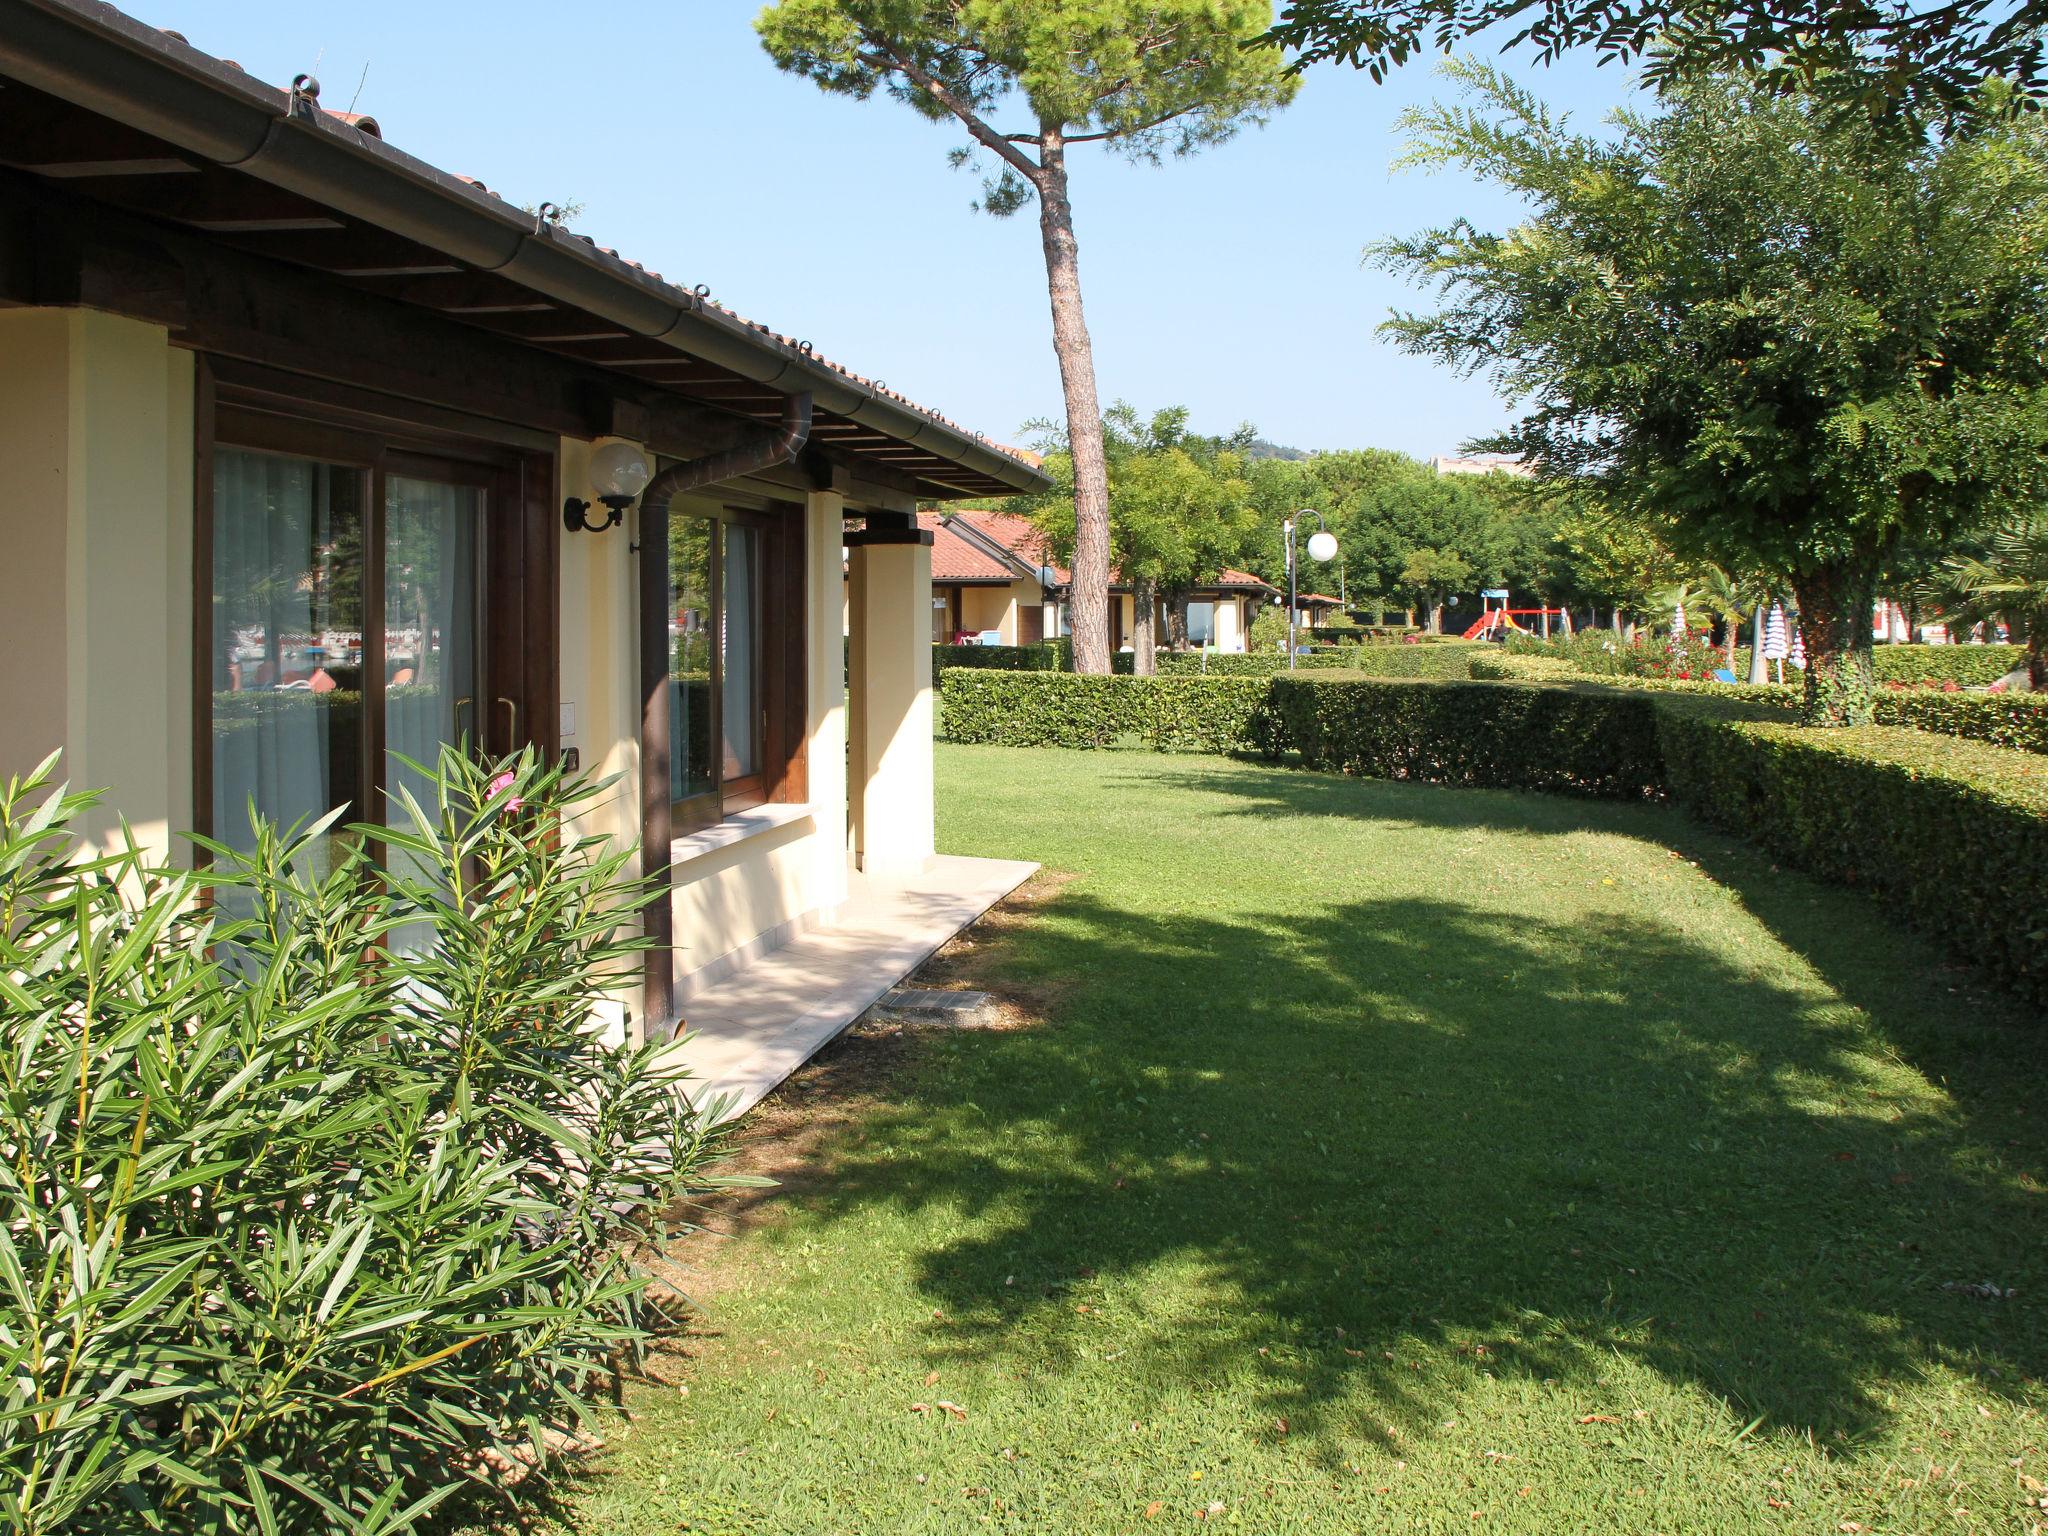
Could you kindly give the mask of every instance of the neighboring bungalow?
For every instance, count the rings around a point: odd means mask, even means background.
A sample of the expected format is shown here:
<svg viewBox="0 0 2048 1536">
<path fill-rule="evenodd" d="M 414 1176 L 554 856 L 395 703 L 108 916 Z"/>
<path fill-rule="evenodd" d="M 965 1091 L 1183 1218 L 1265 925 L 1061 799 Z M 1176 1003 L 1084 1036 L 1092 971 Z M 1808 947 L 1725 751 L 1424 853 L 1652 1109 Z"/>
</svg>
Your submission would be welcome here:
<svg viewBox="0 0 2048 1536">
<path fill-rule="evenodd" d="M 1319 593 L 1299 593 L 1296 598 L 1296 626 L 1313 631 L 1322 629 L 1331 615 L 1342 612 L 1343 604 L 1339 598 Z"/>
<path fill-rule="evenodd" d="M 919 524 L 933 532 L 933 638 L 936 643 L 989 643 L 1011 646 L 1036 644 L 1046 638 L 1048 611 L 1042 567 L 1026 557 L 1021 545 L 1036 534 L 1025 519 L 1005 514 L 981 512 L 968 515 L 921 513 Z"/>
<path fill-rule="evenodd" d="M 933 639 L 942 643 L 974 643 L 994 635 L 993 643 L 1018 646 L 1069 633 L 1066 604 L 1072 573 L 1049 558 L 1042 536 L 1027 518 L 997 511 L 966 509 L 922 516 L 921 525 L 933 532 Z M 1189 643 L 1228 652 L 1242 652 L 1256 609 L 1277 594 L 1276 588 L 1247 572 L 1225 568 L 1214 581 L 1195 589 L 1189 601 Z M 1111 587 L 1110 624 L 1112 650 L 1126 647 L 1134 631 L 1134 598 L 1127 583 Z M 1160 605 L 1157 632 L 1162 647 L 1167 636 L 1164 605 Z"/>
<path fill-rule="evenodd" d="M 805 1020 L 846 990 L 847 924 L 812 971 L 717 1010 L 707 999 L 739 969 L 854 911 L 869 949 L 908 969 L 922 953 L 902 912 L 976 914 L 1021 867 L 934 858 L 930 673 L 931 533 L 918 506 L 1043 490 L 1044 478 L 1024 460 L 705 297 L 391 147 L 374 121 L 324 110 L 306 76 L 284 91 L 92 0 L 0 0 L 0 494 L 11 542 L 0 576 L 0 772 L 19 773 L 61 745 L 70 781 L 112 791 L 92 835 L 112 836 L 116 810 L 157 853 L 179 858 L 178 830 L 246 838 L 246 804 L 287 822 L 341 807 L 375 818 L 413 759 L 463 739 L 497 753 L 528 747 L 623 779 L 588 829 L 642 845 L 644 868 L 672 891 L 648 912 L 653 948 L 637 995 L 619 998 L 612 1025 L 660 1039 L 692 999 L 691 1019 Z M 820 239 L 762 205 L 761 239 Z M 851 606 L 850 686 L 842 685 L 842 546 Z M 793 1034 L 778 1045 L 786 1069 L 816 1042 Z"/>
</svg>

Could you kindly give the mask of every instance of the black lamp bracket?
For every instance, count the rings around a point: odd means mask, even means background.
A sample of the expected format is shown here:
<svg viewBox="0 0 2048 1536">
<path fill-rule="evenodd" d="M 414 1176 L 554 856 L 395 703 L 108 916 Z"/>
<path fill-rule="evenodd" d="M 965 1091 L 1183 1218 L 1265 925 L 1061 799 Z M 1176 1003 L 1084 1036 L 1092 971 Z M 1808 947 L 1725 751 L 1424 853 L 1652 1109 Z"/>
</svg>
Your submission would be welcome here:
<svg viewBox="0 0 2048 1536">
<path fill-rule="evenodd" d="M 631 498 L 600 498 L 607 511 L 606 517 L 601 522 L 590 522 L 588 515 L 596 504 L 590 501 L 572 497 L 565 500 L 563 511 L 564 527 L 571 532 L 601 532 L 620 525 L 626 508 L 630 504 Z"/>
</svg>

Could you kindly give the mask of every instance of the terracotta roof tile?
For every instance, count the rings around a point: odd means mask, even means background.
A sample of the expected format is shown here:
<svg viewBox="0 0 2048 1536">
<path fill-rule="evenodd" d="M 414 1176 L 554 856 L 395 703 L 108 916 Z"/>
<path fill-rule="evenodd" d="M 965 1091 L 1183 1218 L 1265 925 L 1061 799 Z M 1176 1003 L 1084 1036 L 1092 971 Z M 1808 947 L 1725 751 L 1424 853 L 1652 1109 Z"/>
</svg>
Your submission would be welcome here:
<svg viewBox="0 0 2048 1536">
<path fill-rule="evenodd" d="M 938 514 L 919 513 L 919 526 L 934 533 L 932 560 L 932 579 L 936 582 L 992 582 L 1007 583 L 1017 577 L 1013 570 L 947 526 L 945 520 Z"/>
</svg>

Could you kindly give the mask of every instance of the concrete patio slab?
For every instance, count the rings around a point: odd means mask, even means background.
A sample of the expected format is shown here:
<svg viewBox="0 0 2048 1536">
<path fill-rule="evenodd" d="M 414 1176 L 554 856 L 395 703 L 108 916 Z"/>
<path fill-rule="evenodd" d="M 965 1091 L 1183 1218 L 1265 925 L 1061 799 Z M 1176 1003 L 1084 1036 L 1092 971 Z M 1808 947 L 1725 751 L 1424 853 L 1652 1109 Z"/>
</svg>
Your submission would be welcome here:
<svg viewBox="0 0 2048 1536">
<path fill-rule="evenodd" d="M 938 855 L 919 873 L 886 882 L 857 877 L 833 925 L 808 931 L 691 998 L 684 1009 L 688 1037 L 675 1048 L 694 1077 L 690 1096 L 700 1104 L 727 1095 L 721 1119 L 742 1115 L 875 1004 L 945 943 L 1039 870 L 1035 863 Z"/>
</svg>

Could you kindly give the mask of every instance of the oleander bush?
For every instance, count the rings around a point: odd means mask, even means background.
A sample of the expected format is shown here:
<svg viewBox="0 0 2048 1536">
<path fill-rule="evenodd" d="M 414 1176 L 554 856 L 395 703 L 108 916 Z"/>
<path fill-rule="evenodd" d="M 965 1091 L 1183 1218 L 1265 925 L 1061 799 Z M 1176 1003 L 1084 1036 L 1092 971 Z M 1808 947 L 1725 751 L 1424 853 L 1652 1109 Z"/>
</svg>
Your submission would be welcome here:
<svg viewBox="0 0 2048 1536">
<path fill-rule="evenodd" d="M 1264 677 L 1102 677 L 1050 672 L 968 672 L 954 675 L 940 697 L 940 732 L 953 741 L 1018 746 L 1108 747 L 1132 741 L 1161 750 L 1229 751 L 1254 745 L 1254 718 L 1263 707 L 1271 681 Z"/>
<path fill-rule="evenodd" d="M 383 828 L 253 825 L 243 851 L 213 842 L 207 871 L 158 871 L 130 840 L 96 853 L 76 833 L 91 798 L 56 786 L 54 760 L 0 792 L 0 1359 L 0 1502 L 8 1528 L 30 1536 L 106 1532 L 403 1532 L 458 1492 L 509 1498 L 492 1468 L 519 1454 L 545 1467 L 550 1431 L 568 1430 L 653 1319 L 631 1259 L 675 1197 L 716 1182 L 704 1173 L 717 1106 L 693 1110 L 660 1048 L 610 1048 L 592 1030 L 600 995 L 635 969 L 634 917 L 647 892 L 628 876 L 630 853 L 566 836 L 569 820 L 608 786 L 567 780 L 526 757 L 492 771 L 449 752 Z"/>
</svg>

